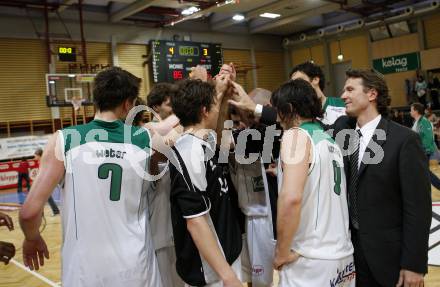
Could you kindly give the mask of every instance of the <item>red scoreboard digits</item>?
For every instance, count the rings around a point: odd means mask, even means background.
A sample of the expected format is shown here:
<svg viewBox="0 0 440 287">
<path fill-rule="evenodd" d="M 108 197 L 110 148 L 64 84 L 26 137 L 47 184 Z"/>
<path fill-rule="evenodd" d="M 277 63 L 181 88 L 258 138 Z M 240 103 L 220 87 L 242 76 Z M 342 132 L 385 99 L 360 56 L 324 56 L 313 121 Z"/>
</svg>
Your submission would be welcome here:
<svg viewBox="0 0 440 287">
<path fill-rule="evenodd" d="M 183 79 L 183 71 L 181 70 L 174 70 L 173 73 L 173 79 L 175 80 L 179 80 Z"/>
</svg>

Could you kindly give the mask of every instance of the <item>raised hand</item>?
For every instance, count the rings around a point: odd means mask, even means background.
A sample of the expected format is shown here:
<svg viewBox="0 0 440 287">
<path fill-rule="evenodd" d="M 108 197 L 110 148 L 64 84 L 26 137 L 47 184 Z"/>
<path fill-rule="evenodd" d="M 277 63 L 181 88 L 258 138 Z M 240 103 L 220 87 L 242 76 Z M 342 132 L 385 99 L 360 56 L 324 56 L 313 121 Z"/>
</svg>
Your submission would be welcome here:
<svg viewBox="0 0 440 287">
<path fill-rule="evenodd" d="M 198 65 L 195 67 L 191 68 L 190 77 L 190 79 L 197 79 L 202 81 L 205 82 L 208 80 L 208 75 L 207 70 L 203 67 L 199 65 Z"/>
<path fill-rule="evenodd" d="M 229 100 L 228 102 L 240 110 L 248 112 L 254 112 L 256 105 L 245 91 L 242 86 L 234 82 L 233 81 L 234 90 L 233 99 Z"/>
</svg>

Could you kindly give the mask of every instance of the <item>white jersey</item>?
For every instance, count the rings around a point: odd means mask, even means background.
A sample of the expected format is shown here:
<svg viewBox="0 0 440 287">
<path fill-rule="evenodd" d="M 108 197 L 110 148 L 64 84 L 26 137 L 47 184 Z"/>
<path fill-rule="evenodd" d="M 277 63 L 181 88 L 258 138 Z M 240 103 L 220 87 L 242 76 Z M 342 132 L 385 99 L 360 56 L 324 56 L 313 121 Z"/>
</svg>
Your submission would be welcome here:
<svg viewBox="0 0 440 287">
<path fill-rule="evenodd" d="M 334 97 L 327 97 L 325 103 L 324 102 L 323 112 L 324 110 L 323 118 L 320 120 L 325 124 L 330 125 L 334 123 L 339 117 L 346 114 L 346 110 L 344 101 L 340 98 Z"/>
<path fill-rule="evenodd" d="M 146 183 L 143 179 L 143 173 L 148 165 L 150 137 L 147 130 L 124 125 L 121 121 L 108 122 L 95 120 L 87 124 L 64 129 L 59 134 L 60 145 L 63 153 L 66 172 L 65 177 L 65 185 L 62 197 L 64 208 L 62 215 L 63 229 L 62 264 L 62 284 L 67 287 L 98 286 L 117 286 L 152 287 L 161 286 L 160 279 L 147 219 Z M 124 140 L 124 128 L 128 131 Z"/>
<path fill-rule="evenodd" d="M 304 189 L 301 210 L 301 219 L 292 243 L 292 249 L 307 258 L 318 259 L 329 259 L 331 260 L 345 258 L 353 253 L 353 248 L 350 237 L 346 187 L 346 181 L 343 162 L 343 157 L 339 147 L 328 134 L 325 133 L 319 124 L 310 122 L 301 125 L 300 130 L 307 133 L 312 142 L 312 160 Z M 279 192 L 281 192 L 283 172 L 280 159 L 278 167 L 278 178 Z"/>
<path fill-rule="evenodd" d="M 164 172 L 163 176 L 156 181 L 151 183 L 148 194 L 149 207 L 151 232 L 153 239 L 155 250 L 158 250 L 165 247 L 174 247 L 172 228 L 170 200 L 171 182 L 168 166 L 168 162 L 158 164 L 160 173 Z"/>
<path fill-rule="evenodd" d="M 266 175 L 260 159 L 250 164 L 241 164 L 234 160 L 230 161 L 230 173 L 232 181 L 237 191 L 239 207 L 246 216 L 267 216 L 270 212 L 270 205 L 268 200 L 268 195 L 267 184 L 264 184 L 265 177 Z"/>
<path fill-rule="evenodd" d="M 229 161 L 230 176 L 238 194 L 238 201 L 240 209 L 246 216 L 245 227 L 246 231 L 245 240 L 243 240 L 242 255 L 242 275 L 245 282 L 250 282 L 254 287 L 267 286 L 272 286 L 273 276 L 273 260 L 275 244 L 273 230 L 271 207 L 269 196 L 269 189 L 264 165 L 259 157 L 255 162 L 248 164 L 241 164 L 235 159 Z"/>
</svg>

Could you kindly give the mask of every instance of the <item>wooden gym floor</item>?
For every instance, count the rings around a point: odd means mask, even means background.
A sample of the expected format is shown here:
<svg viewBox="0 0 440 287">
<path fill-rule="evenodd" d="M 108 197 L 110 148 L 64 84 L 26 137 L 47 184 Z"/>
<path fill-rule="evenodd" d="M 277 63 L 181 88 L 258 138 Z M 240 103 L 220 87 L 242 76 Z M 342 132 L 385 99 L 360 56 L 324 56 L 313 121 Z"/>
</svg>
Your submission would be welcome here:
<svg viewBox="0 0 440 287">
<path fill-rule="evenodd" d="M 22 257 L 21 247 L 23 236 L 19 227 L 18 218 L 18 210 L 5 211 L 13 218 L 15 230 L 9 233 L 3 226 L 0 231 L 0 240 L 14 243 L 17 249 L 16 256 L 10 264 L 5 266 L 0 263 L 0 287 L 34 287 L 61 286 L 60 267 L 61 269 L 60 259 L 61 237 L 61 217 L 57 216 L 53 217 L 50 208 L 46 205 L 45 212 L 45 220 L 44 229 L 42 233 L 48 246 L 50 254 L 50 259 L 45 261 L 45 265 L 38 272 L 33 272 L 24 267 Z M 428 274 L 425 279 L 425 287 L 440 287 L 440 267 L 434 267 L 430 266 Z M 432 197 L 433 201 L 440 201 L 440 191 L 432 187 Z M 436 166 L 431 169 L 438 175 L 440 175 L 440 166 Z M 274 282 L 278 281 L 277 275 Z"/>
</svg>

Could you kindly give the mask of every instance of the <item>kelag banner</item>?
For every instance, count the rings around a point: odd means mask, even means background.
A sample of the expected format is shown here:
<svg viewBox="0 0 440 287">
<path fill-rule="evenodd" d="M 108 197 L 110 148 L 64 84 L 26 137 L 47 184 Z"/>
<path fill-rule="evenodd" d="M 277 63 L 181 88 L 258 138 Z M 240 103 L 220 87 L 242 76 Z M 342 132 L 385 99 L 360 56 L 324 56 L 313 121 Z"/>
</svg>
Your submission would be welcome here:
<svg viewBox="0 0 440 287">
<path fill-rule="evenodd" d="M 382 74 L 388 74 L 393 73 L 404 72 L 419 69 L 421 65 L 420 62 L 420 54 L 417 52 L 413 53 L 405 54 L 389 57 L 378 59 L 373 60 L 373 65 L 374 69 Z"/>
</svg>

